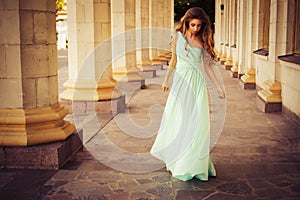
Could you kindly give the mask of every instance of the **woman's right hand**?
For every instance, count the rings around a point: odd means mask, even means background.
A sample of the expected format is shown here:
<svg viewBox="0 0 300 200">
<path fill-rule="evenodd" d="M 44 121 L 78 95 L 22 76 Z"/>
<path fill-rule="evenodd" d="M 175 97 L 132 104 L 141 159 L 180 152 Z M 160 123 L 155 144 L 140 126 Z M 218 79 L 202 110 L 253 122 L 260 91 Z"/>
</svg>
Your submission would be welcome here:
<svg viewBox="0 0 300 200">
<path fill-rule="evenodd" d="M 162 88 L 164 92 L 165 92 L 169 91 L 169 87 L 167 82 L 165 80 L 162 84 Z"/>
</svg>

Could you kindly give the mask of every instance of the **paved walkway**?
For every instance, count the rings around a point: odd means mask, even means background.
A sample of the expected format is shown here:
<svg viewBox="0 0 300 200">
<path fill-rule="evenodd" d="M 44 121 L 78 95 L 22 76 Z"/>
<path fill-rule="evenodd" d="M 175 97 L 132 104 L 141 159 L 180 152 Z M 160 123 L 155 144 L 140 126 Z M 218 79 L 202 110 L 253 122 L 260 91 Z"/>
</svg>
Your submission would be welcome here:
<svg viewBox="0 0 300 200">
<path fill-rule="evenodd" d="M 131 137 L 117 119 L 125 120 L 128 114 L 135 123 L 144 126 L 152 120 L 153 124 L 159 122 L 163 105 L 168 94 L 162 92 L 157 82 L 161 81 L 166 70 L 158 71 L 158 77 L 146 80 L 147 89 L 136 92 L 129 102 L 127 112 L 119 114 L 111 121 L 111 116 L 97 116 L 103 127 L 102 132 L 95 136 L 82 151 L 78 152 L 63 168 L 57 171 L 37 170 L 0 170 L 0 199 L 114 199 L 137 199 L 141 200 L 148 199 L 177 199 L 181 200 L 192 199 L 228 199 L 232 200 L 239 199 L 300 199 L 300 128 L 293 124 L 279 113 L 265 114 L 258 110 L 255 104 L 256 91 L 243 90 L 239 84 L 239 80 L 230 78 L 230 74 L 221 67 L 219 68 L 226 86 L 227 102 L 227 112 L 225 124 L 220 138 L 211 153 L 217 172 L 217 178 L 211 178 L 206 182 L 202 182 L 195 179 L 185 182 L 172 178 L 165 168 L 159 168 L 154 171 L 147 170 L 157 167 L 148 160 L 142 160 L 138 163 L 134 159 L 122 154 L 109 154 L 109 146 L 107 141 L 111 141 L 121 149 L 142 155 L 147 154 L 154 140 L 154 136 L 143 138 L 134 137 L 135 131 Z M 133 169 L 137 172 L 143 171 L 143 165 L 145 172 L 141 173 L 123 172 L 107 166 L 128 170 Z M 114 165 L 116 163 L 128 163 L 126 167 Z M 101 134 L 110 140 L 104 141 L 100 138 Z M 66 69 L 62 67 L 60 71 L 65 73 Z M 106 165 L 98 160 L 104 159 Z"/>
</svg>

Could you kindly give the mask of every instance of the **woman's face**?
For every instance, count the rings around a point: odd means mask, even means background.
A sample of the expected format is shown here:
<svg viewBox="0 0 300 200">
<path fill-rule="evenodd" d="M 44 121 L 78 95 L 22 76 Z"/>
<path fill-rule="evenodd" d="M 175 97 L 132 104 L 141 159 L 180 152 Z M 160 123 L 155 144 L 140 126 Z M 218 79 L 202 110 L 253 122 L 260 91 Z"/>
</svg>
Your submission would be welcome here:
<svg viewBox="0 0 300 200">
<path fill-rule="evenodd" d="M 201 29 L 202 21 L 198 19 L 192 19 L 191 21 L 190 19 L 189 26 L 189 30 L 192 34 L 196 35 L 199 30 Z"/>
</svg>

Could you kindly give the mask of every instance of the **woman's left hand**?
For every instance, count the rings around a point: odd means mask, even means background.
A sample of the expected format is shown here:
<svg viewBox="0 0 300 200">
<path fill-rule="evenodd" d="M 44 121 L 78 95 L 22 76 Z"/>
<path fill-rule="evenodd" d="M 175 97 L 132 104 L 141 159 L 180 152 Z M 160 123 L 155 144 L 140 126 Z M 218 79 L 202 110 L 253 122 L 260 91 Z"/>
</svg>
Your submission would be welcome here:
<svg viewBox="0 0 300 200">
<path fill-rule="evenodd" d="M 218 94 L 219 98 L 224 99 L 225 99 L 225 93 L 222 88 L 218 88 Z"/>
</svg>

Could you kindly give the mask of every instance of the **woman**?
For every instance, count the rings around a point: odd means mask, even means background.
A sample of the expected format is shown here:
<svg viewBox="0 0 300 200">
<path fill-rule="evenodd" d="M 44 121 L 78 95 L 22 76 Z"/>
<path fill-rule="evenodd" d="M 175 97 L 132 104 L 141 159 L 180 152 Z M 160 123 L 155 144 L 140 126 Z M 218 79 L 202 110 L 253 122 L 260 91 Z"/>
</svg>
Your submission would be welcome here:
<svg viewBox="0 0 300 200">
<path fill-rule="evenodd" d="M 172 86 L 167 101 L 158 134 L 151 150 L 152 155 L 165 162 L 167 170 L 171 172 L 174 177 L 184 181 L 190 180 L 194 177 L 204 181 L 208 180 L 208 176 L 216 176 L 216 172 L 212 162 L 209 156 L 210 134 L 210 126 L 209 105 L 207 88 L 204 77 L 207 74 L 216 87 L 220 98 L 225 98 L 225 94 L 218 81 L 212 68 L 216 55 L 214 51 L 214 45 L 210 21 L 206 13 L 201 8 L 195 7 L 188 10 L 185 15 L 181 18 L 180 23 L 175 27 L 176 32 L 173 37 L 172 48 L 172 55 L 168 69 L 162 86 L 164 91 L 169 91 L 168 81 L 173 71 L 175 70 Z"/>
</svg>

